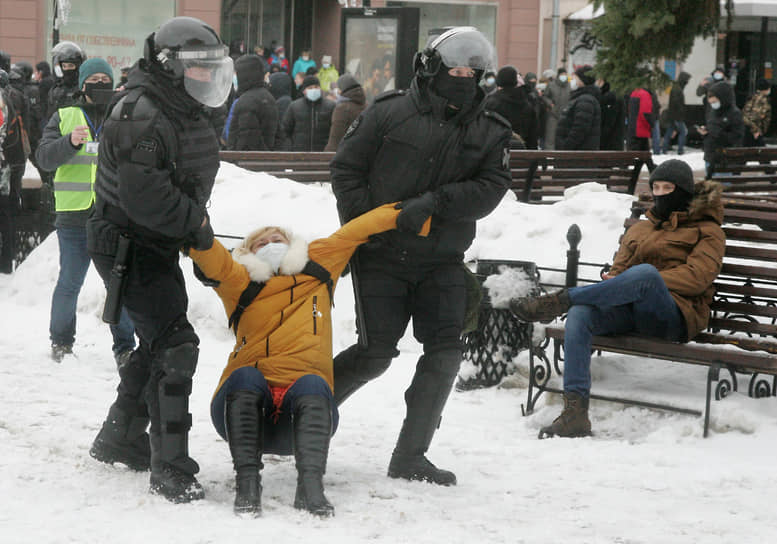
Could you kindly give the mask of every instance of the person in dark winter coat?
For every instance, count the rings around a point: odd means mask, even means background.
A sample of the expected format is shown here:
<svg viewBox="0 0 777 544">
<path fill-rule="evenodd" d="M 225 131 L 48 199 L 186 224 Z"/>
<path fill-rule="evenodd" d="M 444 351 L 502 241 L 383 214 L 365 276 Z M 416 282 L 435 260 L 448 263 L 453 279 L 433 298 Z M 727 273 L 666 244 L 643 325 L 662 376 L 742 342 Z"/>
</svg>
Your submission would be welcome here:
<svg viewBox="0 0 777 544">
<path fill-rule="evenodd" d="M 524 149 L 537 149 L 538 120 L 535 111 L 529 99 L 527 87 L 515 68 L 511 66 L 505 66 L 497 72 L 497 90 L 486 97 L 485 108 L 499 114 L 510 122 L 513 132 L 521 138 Z"/>
<path fill-rule="evenodd" d="M 239 151 L 270 151 L 274 149 L 278 127 L 278 110 L 275 99 L 266 87 L 264 79 L 265 73 L 265 62 L 261 57 L 252 54 L 239 57 L 235 63 L 235 71 L 237 78 L 236 98 L 232 105 L 225 131 L 227 138 L 227 149 Z"/>
<path fill-rule="evenodd" d="M 292 101 L 291 94 L 293 81 L 287 72 L 280 71 L 275 73 L 270 74 L 269 78 L 270 84 L 269 90 L 275 99 L 278 112 L 279 126 L 287 110 Z"/>
<path fill-rule="evenodd" d="M 184 279 L 178 260 L 181 248 L 208 249 L 213 245 L 213 231 L 209 223 L 206 208 L 219 166 L 219 141 L 205 108 L 218 108 L 227 100 L 233 82 L 233 62 L 214 29 L 192 17 L 173 17 L 146 38 L 146 54 L 129 74 L 126 88 L 117 95 L 106 117 L 100 143 L 94 210 L 87 223 L 88 250 L 101 277 L 107 282 L 116 264 L 126 266 L 119 299 L 133 320 L 141 344 L 119 369 L 120 380 L 117 397 L 89 451 L 91 456 L 104 463 L 120 462 L 136 470 L 150 470 L 150 491 L 176 503 L 202 499 L 205 493 L 195 476 L 200 467 L 189 454 L 188 436 L 191 425 L 189 397 L 198 360 L 199 339 L 186 316 L 188 301 Z M 122 263 L 121 258 L 126 251 L 130 257 Z"/>
<path fill-rule="evenodd" d="M 744 139 L 745 127 L 742 113 L 736 105 L 733 87 L 727 81 L 720 81 L 711 86 L 707 94 L 709 108 L 706 118 L 706 123 L 704 127 L 700 127 L 699 132 L 704 136 L 704 157 L 708 179 L 712 177 L 717 153 L 724 148 L 741 147 Z"/>
<path fill-rule="evenodd" d="M 566 108 L 570 99 L 570 89 L 567 72 L 565 68 L 559 68 L 557 72 L 557 77 L 551 80 L 544 94 L 551 104 L 551 110 L 546 114 L 545 129 L 545 149 L 554 150 L 555 146 L 557 129 L 562 113 Z"/>
<path fill-rule="evenodd" d="M 564 343 L 564 409 L 551 425 L 541 428 L 539 438 L 550 436 L 576 437 L 591 435 L 591 424 L 588 413 L 591 379 L 591 336 L 633 333 L 679 343 L 687 342 L 707 327 L 710 316 L 710 307 L 715 289 L 713 283 L 721 270 L 725 248 L 725 235 L 721 227 L 723 216 L 720 184 L 707 181 L 695 185 L 690 166 L 676 158 L 660 163 L 648 178 L 655 206 L 645 214 L 647 218 L 632 225 L 623 236 L 612 266 L 599 283 L 563 290 L 546 296 L 512 299 L 509 307 L 520 320 L 549 322 L 566 312 Z"/>
<path fill-rule="evenodd" d="M 464 325 L 468 272 L 463 266 L 463 258 L 475 235 L 476 221 L 488 215 L 500 202 L 511 183 L 509 162 L 511 127 L 504 118 L 484 109 L 485 93 L 477 83 L 493 61 L 493 47 L 481 33 L 469 27 L 455 27 L 438 36 L 415 60 L 416 74 L 408 90 L 397 90 L 380 95 L 349 128 L 330 164 L 332 184 L 342 223 L 382 204 L 401 201 L 396 230 L 375 236 L 350 262 L 358 289 L 356 316 L 362 341 L 337 354 L 334 363 L 335 401 L 338 405 L 371 380 L 381 375 L 399 353 L 396 347 L 412 317 L 415 337 L 424 346 L 410 386 L 405 393 L 406 416 L 387 470 L 389 477 L 426 481 L 440 485 L 455 485 L 455 473 L 438 468 L 425 457 L 458 371 L 462 356 L 460 336 Z M 425 238 L 416 235 L 421 224 L 431 215 L 431 233 Z"/>
<path fill-rule="evenodd" d="M 563 112 L 557 129 L 555 149 L 560 150 L 598 150 L 600 146 L 601 132 L 601 110 L 600 101 L 601 93 L 595 82 L 591 66 L 586 65 L 577 69 L 571 77 L 570 84 L 571 93 L 569 103 Z"/>
<path fill-rule="evenodd" d="M 336 151 L 338 145 L 348 128 L 358 117 L 366 107 L 366 97 L 363 89 L 353 76 L 349 74 L 344 74 L 338 78 L 336 85 L 337 91 L 336 107 L 333 111 L 329 139 L 324 151 Z"/>
<path fill-rule="evenodd" d="M 596 84 L 600 89 L 601 93 L 600 103 L 601 107 L 601 133 L 600 150 L 623 150 L 624 144 L 624 128 L 625 120 L 623 102 L 610 88 L 610 84 L 602 79 L 597 79 Z"/>
<path fill-rule="evenodd" d="M 29 62 L 23 61 L 19 61 L 13 65 L 12 70 L 20 75 L 20 79 L 11 79 L 11 85 L 17 85 L 17 89 L 21 90 L 25 97 L 28 107 L 28 113 L 24 121 L 30 144 L 31 152 L 34 155 L 41 137 L 42 130 L 41 129 L 42 119 L 45 113 L 40 97 L 39 84 L 32 79 L 33 71 L 33 67 Z"/>
<path fill-rule="evenodd" d="M 677 81 L 672 85 L 666 117 L 667 125 L 663 141 L 663 152 L 666 153 L 670 148 L 673 135 L 676 133 L 678 140 L 678 155 L 684 154 L 684 147 L 687 134 L 687 128 L 685 122 L 685 101 L 684 90 L 691 78 L 690 74 L 686 72 L 681 72 L 678 76 Z"/>
<path fill-rule="evenodd" d="M 318 77 L 306 75 L 300 87 L 300 91 L 304 96 L 293 101 L 285 114 L 281 124 L 281 134 L 285 141 L 285 148 L 291 151 L 322 151 L 328 143 L 332 116 L 335 105 L 332 101 L 323 99 Z"/>
<path fill-rule="evenodd" d="M 43 169 L 56 172 L 54 179 L 54 191 L 56 207 L 55 225 L 59 248 L 59 274 L 52 298 L 50 322 L 51 356 L 54 361 L 61 362 L 66 354 L 72 353 L 76 332 L 76 309 L 78 297 L 90 263 L 87 247 L 86 222 L 93 209 L 95 196 L 93 186 L 95 179 L 98 143 L 107 104 L 94 90 L 111 90 L 113 81 L 112 69 L 106 61 L 100 58 L 90 58 L 79 67 L 79 83 L 82 91 L 75 105 L 57 110 L 49 120 L 37 151 L 37 159 Z M 118 325 L 111 325 L 114 356 L 118 364 L 123 363 L 135 347 L 134 328 L 127 312 L 123 309 Z M 85 184 L 90 190 L 80 190 Z"/>
<path fill-rule="evenodd" d="M 21 207 L 21 186 L 26 163 L 24 136 L 21 130 L 21 115 L 17 113 L 15 103 L 23 103 L 19 92 L 10 86 L 10 79 L 4 68 L 0 66 L 0 101 L 2 108 L 3 121 L 0 126 L 0 273 L 12 273 L 15 254 L 15 221 Z M 6 65 L 4 54 L 0 50 L 0 65 Z M 10 56 L 7 63 L 10 66 Z"/>
<path fill-rule="evenodd" d="M 48 118 L 46 115 L 48 113 L 49 93 L 55 83 L 54 79 L 51 72 L 51 68 L 48 62 L 45 61 L 41 61 L 36 64 L 33 78 L 38 81 L 42 115 L 41 116 L 41 130 L 47 124 Z"/>
</svg>

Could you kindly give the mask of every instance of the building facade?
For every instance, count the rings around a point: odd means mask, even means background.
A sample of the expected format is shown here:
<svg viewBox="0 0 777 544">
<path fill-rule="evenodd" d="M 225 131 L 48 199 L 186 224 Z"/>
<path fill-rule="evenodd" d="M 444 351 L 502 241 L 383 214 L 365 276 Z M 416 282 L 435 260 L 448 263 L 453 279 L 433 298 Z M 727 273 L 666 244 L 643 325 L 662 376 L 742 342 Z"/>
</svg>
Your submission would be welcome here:
<svg viewBox="0 0 777 544">
<path fill-rule="evenodd" d="M 540 70 L 541 19 L 541 7 L 548 0 L 417 0 L 411 1 L 369 0 L 114 0 L 107 2 L 100 0 L 0 0 L 0 48 L 11 54 L 12 61 L 25 60 L 34 63 L 43 59 L 50 60 L 50 51 L 58 29 L 58 39 L 74 41 L 83 47 L 89 56 L 102 56 L 113 66 L 117 76 L 120 68 L 131 64 L 142 55 L 144 38 L 166 19 L 178 15 L 198 17 L 214 27 L 235 54 L 251 51 L 255 45 L 283 45 L 290 62 L 295 60 L 303 48 L 311 48 L 317 63 L 324 54 L 339 59 L 341 38 L 341 11 L 344 7 L 370 9 L 389 7 L 417 7 L 420 13 L 418 49 L 424 45 L 430 32 L 445 26 L 472 25 L 484 32 L 495 44 L 498 66 L 512 64 L 524 72 Z"/>
</svg>

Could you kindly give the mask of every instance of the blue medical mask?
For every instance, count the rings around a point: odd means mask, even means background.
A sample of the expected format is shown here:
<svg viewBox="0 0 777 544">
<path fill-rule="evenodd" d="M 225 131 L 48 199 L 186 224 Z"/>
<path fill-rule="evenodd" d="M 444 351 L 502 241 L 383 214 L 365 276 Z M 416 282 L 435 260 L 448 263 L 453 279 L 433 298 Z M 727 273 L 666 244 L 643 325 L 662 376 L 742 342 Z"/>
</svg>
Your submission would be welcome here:
<svg viewBox="0 0 777 544">
<path fill-rule="evenodd" d="M 323 63 L 322 66 L 323 69 L 328 69 L 330 66 L 330 64 L 328 63 Z"/>
<path fill-rule="evenodd" d="M 277 274 L 282 261 L 289 249 L 289 245 L 281 242 L 275 242 L 267 244 L 256 252 L 256 256 L 267 263 L 271 266 L 275 274 Z"/>
<path fill-rule="evenodd" d="M 493 86 L 495 83 L 495 78 L 491 77 L 487 78 L 486 77 L 485 84 L 489 86 Z"/>
<path fill-rule="evenodd" d="M 314 88 L 310 89 L 306 89 L 304 92 L 306 97 L 309 101 L 314 102 L 320 99 L 321 97 L 321 89 L 317 88 Z"/>
</svg>

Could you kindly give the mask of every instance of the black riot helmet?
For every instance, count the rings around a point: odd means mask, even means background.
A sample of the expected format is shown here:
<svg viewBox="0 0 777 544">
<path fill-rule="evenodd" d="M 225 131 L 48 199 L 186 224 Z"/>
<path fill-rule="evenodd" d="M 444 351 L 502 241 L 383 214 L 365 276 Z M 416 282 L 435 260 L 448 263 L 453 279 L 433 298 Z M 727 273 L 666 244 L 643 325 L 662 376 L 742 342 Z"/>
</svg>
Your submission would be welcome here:
<svg viewBox="0 0 777 544">
<path fill-rule="evenodd" d="M 76 73 L 81 64 L 88 58 L 82 48 L 75 43 L 70 41 L 62 41 L 52 48 L 52 63 L 55 76 L 59 78 L 63 77 L 63 70 L 61 66 L 63 62 L 73 63 L 76 69 Z"/>
<path fill-rule="evenodd" d="M 469 67 L 475 71 L 477 81 L 488 70 L 494 71 L 495 61 L 494 49 L 486 37 L 474 27 L 468 26 L 450 28 L 430 41 L 424 49 L 416 54 L 414 61 L 414 68 L 417 75 L 422 78 L 432 78 L 439 72 L 441 64 L 450 68 L 459 67 Z"/>
<path fill-rule="evenodd" d="M 22 76 L 25 83 L 30 82 L 33 72 L 33 68 L 30 62 L 24 61 L 19 61 L 13 64 L 20 72 Z"/>
<path fill-rule="evenodd" d="M 186 93 L 201 104 L 211 107 L 221 106 L 227 100 L 232 84 L 234 71 L 233 62 L 228 53 L 228 49 L 213 29 L 201 20 L 190 17 L 174 17 L 161 25 L 157 31 L 148 36 L 145 43 L 144 56 L 146 63 L 153 71 L 162 75 L 177 84 L 182 83 Z"/>
<path fill-rule="evenodd" d="M 9 77 L 7 72 L 1 68 L 0 69 L 0 89 L 6 88 L 9 84 Z"/>
</svg>

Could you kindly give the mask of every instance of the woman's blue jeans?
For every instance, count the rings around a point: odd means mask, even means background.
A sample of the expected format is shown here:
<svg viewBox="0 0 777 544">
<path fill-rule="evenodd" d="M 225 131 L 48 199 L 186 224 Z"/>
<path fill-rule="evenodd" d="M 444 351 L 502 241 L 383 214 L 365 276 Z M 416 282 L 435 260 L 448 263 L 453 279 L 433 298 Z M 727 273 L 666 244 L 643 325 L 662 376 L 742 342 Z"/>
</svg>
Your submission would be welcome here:
<svg viewBox="0 0 777 544">
<path fill-rule="evenodd" d="M 564 391 L 576 393 L 586 397 L 590 395 L 591 381 L 590 369 L 592 336 L 596 335 L 621 334 L 633 332 L 641 335 L 679 342 L 685 342 L 687 334 L 685 319 L 671 295 L 657 269 L 650 264 L 641 264 L 630 268 L 614 277 L 596 284 L 569 289 L 570 307 L 565 324 L 564 351 Z"/>
<path fill-rule="evenodd" d="M 87 249 L 87 236 L 85 227 L 58 227 L 56 231 L 59 245 L 59 275 L 52 299 L 50 322 L 50 338 L 53 344 L 72 345 L 75 341 L 77 300 L 91 261 Z M 125 309 L 121 309 L 119 324 L 109 326 L 113 337 L 113 355 L 135 348 L 134 326 Z"/>
<path fill-rule="evenodd" d="M 339 414 L 333 399 L 332 392 L 326 381 L 318 375 L 308 374 L 297 379 L 284 396 L 279 412 L 275 411 L 272 400 L 272 394 L 263 374 L 256 367 L 242 367 L 233 371 L 213 398 L 211 405 L 211 418 L 216 431 L 226 441 L 225 404 L 227 396 L 234 391 L 245 390 L 253 391 L 261 394 L 263 403 L 264 423 L 264 431 L 263 452 L 281 455 L 289 455 L 293 453 L 292 444 L 292 418 L 297 398 L 308 395 L 319 395 L 329 399 L 332 412 L 332 435 L 338 427 Z"/>
</svg>

